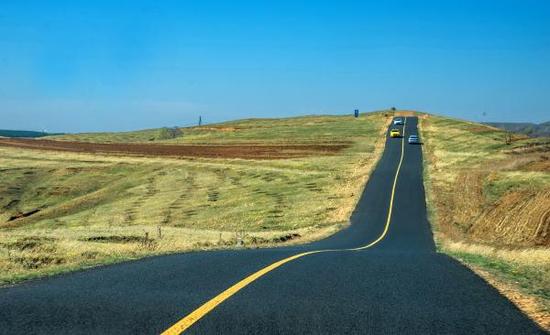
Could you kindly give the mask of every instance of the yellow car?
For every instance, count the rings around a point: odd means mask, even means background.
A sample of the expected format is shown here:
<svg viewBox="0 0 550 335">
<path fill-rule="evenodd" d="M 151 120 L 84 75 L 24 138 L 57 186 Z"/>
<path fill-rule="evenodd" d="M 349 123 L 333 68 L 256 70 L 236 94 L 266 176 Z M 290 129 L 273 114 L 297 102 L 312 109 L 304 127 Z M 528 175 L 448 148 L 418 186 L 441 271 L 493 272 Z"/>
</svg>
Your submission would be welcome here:
<svg viewBox="0 0 550 335">
<path fill-rule="evenodd" d="M 401 136 L 400 131 L 399 129 L 391 129 L 390 133 L 390 137 L 395 138 L 395 137 L 399 137 Z"/>
</svg>

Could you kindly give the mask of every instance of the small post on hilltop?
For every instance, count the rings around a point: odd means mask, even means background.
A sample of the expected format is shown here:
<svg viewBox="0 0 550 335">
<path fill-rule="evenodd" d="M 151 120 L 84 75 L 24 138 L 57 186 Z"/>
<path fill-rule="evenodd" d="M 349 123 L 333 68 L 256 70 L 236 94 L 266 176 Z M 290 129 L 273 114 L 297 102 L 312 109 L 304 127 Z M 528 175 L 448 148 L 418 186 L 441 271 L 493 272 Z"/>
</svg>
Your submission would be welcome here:
<svg viewBox="0 0 550 335">
<path fill-rule="evenodd" d="M 198 124 L 199 128 L 202 124 L 202 116 L 199 116 Z"/>
<path fill-rule="evenodd" d="M 359 111 L 360 110 L 356 109 L 355 108 L 354 113 L 355 118 L 358 118 L 359 116 Z"/>
</svg>

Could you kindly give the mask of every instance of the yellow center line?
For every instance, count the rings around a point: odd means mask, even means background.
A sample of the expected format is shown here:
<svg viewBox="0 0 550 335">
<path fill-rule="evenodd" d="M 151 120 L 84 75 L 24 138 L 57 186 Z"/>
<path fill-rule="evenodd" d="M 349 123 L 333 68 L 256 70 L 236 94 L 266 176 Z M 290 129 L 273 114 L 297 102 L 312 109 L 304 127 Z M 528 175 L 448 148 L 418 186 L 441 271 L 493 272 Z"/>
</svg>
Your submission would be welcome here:
<svg viewBox="0 0 550 335">
<path fill-rule="evenodd" d="M 180 334 L 186 330 L 211 311 L 226 300 L 248 285 L 266 274 L 287 263 L 302 257 L 314 254 L 329 252 L 344 251 L 359 251 L 367 249 L 379 243 L 387 234 L 390 225 L 392 214 L 395 192 L 398 178 L 404 157 L 404 146 L 406 123 L 407 118 L 405 118 L 405 123 L 403 129 L 403 134 L 401 146 L 401 156 L 394 178 L 391 194 L 387 218 L 383 232 L 377 239 L 364 246 L 355 248 L 341 249 L 332 249 L 318 250 L 300 253 L 283 259 L 269 265 L 243 279 L 229 288 L 217 295 L 164 331 L 161 335 L 173 335 Z"/>
</svg>

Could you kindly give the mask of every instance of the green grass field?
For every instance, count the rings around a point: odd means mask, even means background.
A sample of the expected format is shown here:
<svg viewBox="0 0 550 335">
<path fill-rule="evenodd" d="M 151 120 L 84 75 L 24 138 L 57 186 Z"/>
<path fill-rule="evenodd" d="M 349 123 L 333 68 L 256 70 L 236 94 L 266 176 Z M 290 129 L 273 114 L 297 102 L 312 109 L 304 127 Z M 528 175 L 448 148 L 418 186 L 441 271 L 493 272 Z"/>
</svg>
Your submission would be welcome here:
<svg viewBox="0 0 550 335">
<path fill-rule="evenodd" d="M 350 147 L 336 154 L 272 160 L 145 157 L 47 151 L 1 147 L 0 212 L 0 283 L 11 283 L 30 278 L 151 255 L 198 249 L 234 247 L 241 244 L 247 247 L 257 247 L 282 243 L 299 243 L 327 236 L 348 224 L 350 214 L 373 166 L 383 150 L 384 134 L 389 118 L 382 113 L 372 113 L 356 118 L 345 116 L 312 116 L 297 118 L 266 120 L 244 120 L 198 128 L 182 128 L 180 137 L 172 139 L 150 139 L 161 130 L 152 130 L 124 133 L 105 133 L 55 136 L 60 140 L 111 142 L 138 142 L 224 144 L 232 143 L 257 144 L 351 143 Z"/>
</svg>

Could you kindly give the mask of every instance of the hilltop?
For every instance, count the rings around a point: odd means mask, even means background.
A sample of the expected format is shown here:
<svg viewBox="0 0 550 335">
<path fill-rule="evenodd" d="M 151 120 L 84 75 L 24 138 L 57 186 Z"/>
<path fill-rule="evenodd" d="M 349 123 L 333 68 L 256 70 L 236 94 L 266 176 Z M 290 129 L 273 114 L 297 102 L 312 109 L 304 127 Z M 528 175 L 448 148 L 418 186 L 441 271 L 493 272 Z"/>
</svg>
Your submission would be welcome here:
<svg viewBox="0 0 550 335">
<path fill-rule="evenodd" d="M 353 120 L 353 116 L 325 115 L 311 115 L 299 117 L 281 118 L 244 119 L 200 126 L 186 127 L 159 128 L 125 132 L 107 132 L 68 134 L 47 137 L 53 140 L 101 143 L 149 143 L 172 144 L 226 144 L 253 143 L 272 144 L 299 143 L 303 144 L 316 143 L 329 143 L 346 141 L 345 136 L 361 136 L 360 128 L 350 128 L 340 120 Z M 380 112 L 363 114 L 362 117 L 385 114 Z"/>
</svg>

